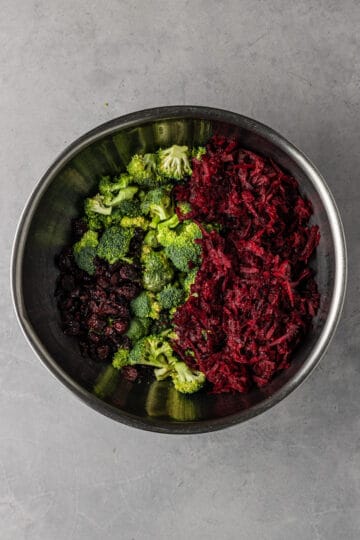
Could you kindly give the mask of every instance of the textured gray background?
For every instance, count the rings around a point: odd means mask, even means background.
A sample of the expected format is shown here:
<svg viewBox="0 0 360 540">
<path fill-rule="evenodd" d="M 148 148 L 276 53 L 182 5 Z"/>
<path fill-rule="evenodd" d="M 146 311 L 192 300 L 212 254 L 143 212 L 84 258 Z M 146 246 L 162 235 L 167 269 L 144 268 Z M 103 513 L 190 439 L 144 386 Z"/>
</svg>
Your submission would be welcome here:
<svg viewBox="0 0 360 540">
<path fill-rule="evenodd" d="M 1 183 L 0 334 L 1 357 L 0 386 L 0 540 L 186 539 L 350 540 L 360 538 L 360 474 L 359 309 L 358 305 L 360 248 L 359 185 L 360 62 L 359 45 L 360 2 L 356 1 L 188 1 L 0 0 L 0 173 Z M 350 258 L 348 297 L 340 327 L 323 363 L 303 386 L 274 409 L 247 424 L 214 434 L 178 437 L 140 432 L 114 423 L 82 405 L 46 371 L 28 347 L 15 321 L 9 289 L 10 246 L 21 209 L 37 180 L 65 145 L 96 125 L 121 114 L 148 107 L 169 104 L 200 104 L 225 108 L 249 115 L 274 127 L 303 149 L 323 172 L 338 202 L 346 229 Z"/>
</svg>

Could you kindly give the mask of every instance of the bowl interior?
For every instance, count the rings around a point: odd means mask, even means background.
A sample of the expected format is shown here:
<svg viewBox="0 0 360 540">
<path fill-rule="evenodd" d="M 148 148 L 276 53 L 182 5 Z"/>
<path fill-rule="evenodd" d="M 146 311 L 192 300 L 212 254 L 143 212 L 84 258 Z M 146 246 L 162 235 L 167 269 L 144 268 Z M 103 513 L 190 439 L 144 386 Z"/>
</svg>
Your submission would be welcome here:
<svg viewBox="0 0 360 540">
<path fill-rule="evenodd" d="M 68 385 L 93 406 L 121 421 L 152 429 L 176 430 L 180 423 L 185 429 L 205 430 L 222 423 L 232 423 L 267 408 L 270 399 L 294 381 L 322 331 L 328 312 L 334 285 L 334 244 L 328 217 L 317 189 L 307 175 L 306 168 L 277 139 L 249 121 L 225 122 L 218 118 L 199 114 L 174 118 L 144 119 L 136 125 L 116 126 L 93 137 L 90 143 L 85 141 L 50 171 L 30 205 L 23 227 L 21 256 L 18 263 L 19 287 L 22 297 L 21 315 L 37 342 L 41 344 L 41 353 L 49 367 Z M 208 395 L 201 393 L 187 397 L 175 395 L 170 383 L 134 384 L 124 381 L 119 374 L 112 393 L 105 399 L 107 406 L 91 395 L 95 381 L 104 367 L 80 356 L 76 341 L 62 334 L 54 292 L 54 285 L 58 271 L 54 263 L 54 257 L 69 240 L 70 219 L 81 214 L 83 198 L 94 193 L 100 174 L 117 174 L 124 169 L 132 154 L 139 152 L 150 152 L 161 146 L 176 144 L 199 145 L 204 143 L 213 132 L 239 137 L 244 147 L 270 157 L 298 179 L 302 193 L 313 201 L 314 211 L 313 221 L 319 224 L 322 236 L 313 265 L 316 269 L 321 298 L 321 307 L 312 330 L 294 356 L 292 367 L 279 376 L 263 391 L 254 391 L 246 395 Z"/>
</svg>

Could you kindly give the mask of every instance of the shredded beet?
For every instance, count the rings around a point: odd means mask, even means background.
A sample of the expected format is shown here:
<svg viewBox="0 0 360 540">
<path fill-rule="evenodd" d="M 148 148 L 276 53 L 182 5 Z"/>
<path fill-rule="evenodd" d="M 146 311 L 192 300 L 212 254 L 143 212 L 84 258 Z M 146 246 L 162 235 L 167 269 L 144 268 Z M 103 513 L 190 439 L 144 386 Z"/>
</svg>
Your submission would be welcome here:
<svg viewBox="0 0 360 540">
<path fill-rule="evenodd" d="M 273 162 L 241 147 L 237 141 L 215 135 L 211 140 L 201 161 L 193 159 L 193 173 L 189 181 L 174 188 L 176 200 L 190 202 L 192 210 L 186 217 L 200 223 L 217 223 L 221 225 L 221 232 L 214 231 L 208 232 L 202 227 L 203 237 L 198 241 L 202 247 L 202 262 L 188 300 L 177 311 L 173 319 L 178 339 L 173 341 L 174 350 L 190 366 L 204 372 L 215 393 L 234 391 L 245 392 L 255 385 L 261 387 L 267 384 L 278 371 L 289 367 L 291 354 L 310 328 L 312 319 L 318 310 L 320 298 L 312 269 L 307 265 L 320 239 L 319 227 L 308 223 L 313 210 L 310 202 L 300 195 L 297 181 L 283 171 Z"/>
</svg>

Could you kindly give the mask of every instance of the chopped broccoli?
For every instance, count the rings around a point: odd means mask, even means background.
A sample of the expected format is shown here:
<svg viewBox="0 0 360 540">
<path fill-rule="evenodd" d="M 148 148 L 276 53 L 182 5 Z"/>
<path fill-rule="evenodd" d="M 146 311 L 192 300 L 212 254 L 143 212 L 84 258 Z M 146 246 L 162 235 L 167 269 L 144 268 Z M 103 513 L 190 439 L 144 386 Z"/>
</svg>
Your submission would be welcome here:
<svg viewBox="0 0 360 540">
<path fill-rule="evenodd" d="M 136 298 L 131 301 L 131 310 L 134 316 L 140 319 L 150 318 L 153 319 L 158 319 L 161 308 L 155 298 L 154 294 L 147 291 L 142 291 Z"/>
<path fill-rule="evenodd" d="M 125 200 L 121 202 L 113 208 L 111 216 L 113 220 L 118 220 L 125 216 L 128 217 L 138 217 L 142 214 L 139 201 L 135 199 L 130 200 Z"/>
<path fill-rule="evenodd" d="M 173 229 L 177 227 L 180 223 L 177 215 L 175 213 L 171 218 L 158 224 L 157 229 L 157 239 L 160 244 L 164 247 L 171 245 L 175 242 L 176 238 L 176 233 Z"/>
<path fill-rule="evenodd" d="M 181 305 L 184 299 L 184 291 L 175 285 L 171 284 L 167 284 L 157 295 L 157 299 L 161 307 L 168 310 L 173 308 L 177 308 L 180 304 Z"/>
<path fill-rule="evenodd" d="M 159 335 L 149 335 L 138 340 L 130 351 L 126 349 L 120 348 L 115 354 L 113 358 L 112 364 L 114 368 L 121 369 L 128 365 L 147 365 L 155 368 L 154 372 L 156 379 L 160 381 L 165 379 L 170 376 L 172 380 L 176 390 L 182 393 L 193 393 L 200 389 L 205 383 L 205 375 L 199 371 L 193 371 L 183 362 L 178 361 L 168 340 L 171 336 L 166 331 Z"/>
<path fill-rule="evenodd" d="M 177 361 L 170 344 L 163 335 L 149 335 L 138 340 L 130 351 L 120 348 L 115 354 L 113 358 L 113 366 L 119 369 L 127 365 L 147 365 L 155 368 L 154 372 L 157 379 L 162 380 L 169 376 L 173 370 L 173 366 Z"/>
<path fill-rule="evenodd" d="M 130 338 L 133 343 L 137 341 L 146 335 L 149 329 L 150 323 L 149 319 L 145 318 L 132 318 L 130 324 L 130 325 L 125 335 Z"/>
<path fill-rule="evenodd" d="M 194 264 L 198 264 L 201 253 L 200 245 L 199 247 L 197 244 L 186 244 L 178 242 L 177 243 L 169 246 L 165 248 L 165 253 L 171 261 L 175 267 L 181 271 L 185 272 L 189 272 L 190 268 L 190 263 Z"/>
<path fill-rule="evenodd" d="M 158 227 L 157 230 L 157 240 L 159 244 L 163 247 L 168 247 L 166 246 L 172 245 L 176 242 L 177 236 L 175 231 L 167 227 Z"/>
<path fill-rule="evenodd" d="M 142 229 L 147 230 L 149 226 L 149 222 L 143 217 L 142 216 L 132 217 L 125 216 L 121 219 L 120 224 L 121 226 L 126 228 L 133 227 L 141 228 Z"/>
<path fill-rule="evenodd" d="M 108 196 L 112 197 L 114 192 L 115 193 L 127 187 L 131 182 L 131 177 L 128 175 L 123 173 L 117 178 L 111 180 L 109 176 L 105 176 L 100 179 L 99 186 L 99 190 L 100 194 L 104 196 Z"/>
<path fill-rule="evenodd" d="M 90 199 L 85 199 L 85 219 L 90 230 L 98 231 L 112 224 L 111 208 L 104 206 L 104 202 L 102 196 L 98 194 L 94 197 Z"/>
<path fill-rule="evenodd" d="M 114 355 L 112 362 L 112 366 L 117 369 L 122 369 L 122 368 L 130 363 L 129 356 L 130 351 L 127 349 L 120 348 Z"/>
<path fill-rule="evenodd" d="M 128 229 L 116 226 L 113 226 L 106 229 L 99 242 L 97 249 L 97 255 L 112 264 L 120 260 L 127 260 L 126 256 L 128 252 L 131 239 L 135 230 L 131 229 Z"/>
<path fill-rule="evenodd" d="M 132 158 L 127 167 L 127 170 L 132 179 L 132 181 L 138 185 L 148 187 L 154 187 L 162 183 L 162 178 L 158 175 L 157 170 L 157 155 L 155 154 L 148 153 L 144 155 L 135 154 Z"/>
<path fill-rule="evenodd" d="M 143 284 L 144 288 L 152 292 L 159 292 L 168 283 L 172 281 L 174 275 L 174 271 L 171 263 L 164 253 L 163 251 L 154 251 L 148 246 L 143 246 L 141 261 L 143 264 Z"/>
<path fill-rule="evenodd" d="M 166 331 L 171 323 L 168 311 L 162 310 L 161 311 L 159 315 L 159 318 L 153 321 L 152 322 L 150 329 L 150 333 L 153 334 L 158 334 L 163 332 Z M 158 304 L 160 309 L 161 308 L 160 304 Z"/>
<path fill-rule="evenodd" d="M 192 371 L 184 362 L 178 361 L 173 366 L 174 369 L 171 374 L 172 380 L 176 390 L 182 393 L 193 393 L 199 390 L 204 385 L 206 380 L 205 375 L 201 372 L 196 370 Z"/>
<path fill-rule="evenodd" d="M 139 188 L 135 186 L 127 186 L 119 191 L 116 195 L 110 193 L 104 196 L 104 204 L 111 207 L 115 207 L 121 203 L 126 200 L 131 200 L 138 191 Z"/>
<path fill-rule="evenodd" d="M 158 167 L 158 172 L 166 178 L 168 178 L 179 180 L 183 179 L 187 175 L 191 175 L 192 171 L 190 166 L 188 146 L 183 146 L 174 145 L 163 150 L 161 148 L 158 152 L 158 158 L 159 162 Z"/>
<path fill-rule="evenodd" d="M 73 245 L 73 250 L 75 261 L 78 267 L 86 272 L 91 275 L 95 272 L 94 259 L 96 255 L 98 243 L 98 234 L 90 229 L 89 231 L 85 232 L 81 239 Z"/>
<path fill-rule="evenodd" d="M 95 213 L 103 215 L 110 215 L 111 213 L 111 208 L 107 207 L 104 202 L 104 198 L 102 195 L 98 194 L 91 198 L 87 198 L 85 201 L 85 214 L 89 216 L 91 216 L 91 214 Z"/>
<path fill-rule="evenodd" d="M 201 248 L 195 241 L 196 239 L 201 238 L 201 232 L 196 223 L 189 221 L 183 221 L 176 229 L 172 230 L 166 227 L 159 227 L 157 236 L 159 243 L 165 247 L 165 254 L 172 262 L 177 269 L 183 272 L 190 272 L 189 262 L 196 265 L 199 263 L 201 252 Z"/>
<path fill-rule="evenodd" d="M 185 277 L 183 283 L 183 287 L 185 292 L 187 296 L 189 296 L 191 292 L 191 287 L 195 282 L 196 276 L 198 269 L 199 268 L 192 268 Z"/>
<path fill-rule="evenodd" d="M 141 206 L 142 213 L 146 215 L 149 214 L 153 218 L 153 222 L 156 226 L 159 221 L 163 221 L 167 219 L 172 216 L 173 212 L 171 196 L 171 186 L 162 186 L 148 191 L 142 201 Z"/>
<path fill-rule="evenodd" d="M 96 231 L 101 229 L 105 226 L 111 224 L 111 208 L 105 206 L 103 196 L 98 194 L 91 198 L 87 198 L 84 205 L 85 217 L 88 227 L 92 230 Z"/>
<path fill-rule="evenodd" d="M 143 239 L 144 244 L 152 248 L 156 248 L 159 247 L 159 243 L 157 239 L 157 235 L 156 231 L 152 229 L 153 230 L 149 230 L 145 236 L 144 241 Z"/>
</svg>

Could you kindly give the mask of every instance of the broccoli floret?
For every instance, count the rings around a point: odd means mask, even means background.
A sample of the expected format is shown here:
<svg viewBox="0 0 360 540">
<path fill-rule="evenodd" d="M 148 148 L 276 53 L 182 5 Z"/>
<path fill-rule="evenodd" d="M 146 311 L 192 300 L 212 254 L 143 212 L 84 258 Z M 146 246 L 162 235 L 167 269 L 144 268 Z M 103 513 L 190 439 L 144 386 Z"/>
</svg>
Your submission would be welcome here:
<svg viewBox="0 0 360 540">
<path fill-rule="evenodd" d="M 130 364 L 130 360 L 129 355 L 130 357 L 130 350 L 121 348 L 114 354 L 112 362 L 112 366 L 117 369 L 121 369 L 125 366 Z"/>
<path fill-rule="evenodd" d="M 123 216 L 130 217 L 140 217 L 142 213 L 140 206 L 140 201 L 134 199 L 131 200 L 125 200 L 121 202 L 115 207 L 112 210 L 111 218 L 115 221 L 115 220 L 119 221 Z"/>
<path fill-rule="evenodd" d="M 127 187 L 122 189 L 115 195 L 112 193 L 108 193 L 110 194 L 104 196 L 104 204 L 111 207 L 115 207 L 121 203 L 126 200 L 131 200 L 138 191 L 139 188 L 135 186 L 129 186 Z"/>
<path fill-rule="evenodd" d="M 113 196 L 113 194 L 127 187 L 131 182 L 131 177 L 127 174 L 122 174 L 118 177 L 113 180 L 108 176 L 105 176 L 100 179 L 99 186 L 99 191 L 101 195 L 106 196 Z"/>
<path fill-rule="evenodd" d="M 127 260 L 126 256 L 128 252 L 131 239 L 135 230 L 131 229 L 128 229 L 116 226 L 112 226 L 105 230 L 99 242 L 97 249 L 97 255 L 112 264 L 120 260 Z"/>
<path fill-rule="evenodd" d="M 157 239 L 160 244 L 164 247 L 170 245 L 174 243 L 176 239 L 176 233 L 173 229 L 177 227 L 180 223 L 177 215 L 175 213 L 172 217 L 165 221 L 158 224 L 157 229 Z"/>
<path fill-rule="evenodd" d="M 189 221 L 180 222 L 177 215 L 175 213 L 171 218 L 159 224 L 157 228 L 157 237 L 160 244 L 165 247 L 174 244 L 175 241 L 190 242 L 202 236 L 200 229 L 196 223 Z"/>
<path fill-rule="evenodd" d="M 170 344 L 163 335 L 151 335 L 142 338 L 136 342 L 130 352 L 124 349 L 119 349 L 115 354 L 113 358 L 113 366 L 120 369 L 126 365 L 144 365 L 151 366 L 155 368 L 154 372 L 157 379 L 162 380 L 169 376 L 173 369 L 173 364 L 177 362 Z"/>
<path fill-rule="evenodd" d="M 168 232 L 171 228 L 172 229 L 176 228 L 179 224 L 180 222 L 178 217 L 176 213 L 174 213 L 170 218 L 166 220 L 159 223 L 158 222 L 157 228 L 157 232 L 158 236 L 162 234 L 165 239 Z"/>
<path fill-rule="evenodd" d="M 183 287 L 187 297 L 190 295 L 191 291 L 191 287 L 195 282 L 196 276 L 198 269 L 199 268 L 192 268 L 185 277 L 183 283 Z"/>
<path fill-rule="evenodd" d="M 131 301 L 131 310 L 134 316 L 140 319 L 150 318 L 153 319 L 158 319 L 161 309 L 159 304 L 156 300 L 154 294 L 147 291 L 142 291 L 136 298 Z"/>
<path fill-rule="evenodd" d="M 168 329 L 171 323 L 169 315 L 169 312 L 162 309 L 159 315 L 159 318 L 153 321 L 152 322 L 150 329 L 150 333 L 153 334 L 158 334 L 162 333 Z M 158 304 L 160 308 L 161 308 L 160 304 Z"/>
<path fill-rule="evenodd" d="M 150 335 L 137 342 L 131 351 L 129 356 L 131 364 L 136 364 L 149 365 L 155 368 L 154 373 L 157 380 L 162 380 L 168 377 L 171 373 L 173 369 L 173 364 L 177 362 L 170 344 L 166 339 L 166 338 L 160 335 Z"/>
<path fill-rule="evenodd" d="M 165 253 L 166 255 L 177 269 L 183 272 L 189 272 L 190 268 L 190 263 L 197 265 L 199 261 L 201 253 L 201 248 L 196 244 L 186 244 L 176 243 L 165 248 Z"/>
<path fill-rule="evenodd" d="M 103 196 L 98 194 L 91 198 L 87 198 L 84 205 L 85 217 L 88 227 L 92 230 L 96 231 L 101 229 L 105 226 L 111 224 L 111 208 L 105 206 Z"/>
<path fill-rule="evenodd" d="M 171 308 L 176 308 L 183 303 L 184 297 L 184 291 L 175 285 L 171 284 L 167 284 L 157 295 L 157 299 L 161 307 L 168 310 L 173 309 Z"/>
<path fill-rule="evenodd" d="M 95 272 L 94 259 L 96 255 L 98 243 L 98 234 L 90 229 L 89 231 L 85 232 L 81 239 L 73 245 L 73 252 L 76 263 L 78 267 L 86 272 L 91 275 Z"/>
<path fill-rule="evenodd" d="M 173 245 L 176 241 L 177 236 L 175 231 L 170 229 L 166 227 L 158 227 L 156 237 L 159 244 L 163 247 L 170 246 L 168 245 Z"/>
<path fill-rule="evenodd" d="M 110 215 L 111 213 L 111 208 L 107 207 L 104 202 L 104 198 L 102 195 L 98 194 L 91 198 L 87 198 L 85 201 L 85 214 L 89 216 L 94 213 L 104 215 Z"/>
<path fill-rule="evenodd" d="M 202 372 L 195 370 L 192 371 L 184 362 L 178 361 L 173 366 L 173 370 L 171 376 L 175 389 L 182 393 L 193 393 L 198 391 L 204 385 L 206 380 L 205 376 Z"/>
<path fill-rule="evenodd" d="M 193 148 L 191 152 L 191 157 L 196 158 L 194 159 L 200 160 L 202 156 L 206 154 L 206 149 L 207 148 L 199 146 L 201 147 Z"/>
<path fill-rule="evenodd" d="M 144 288 L 152 292 L 158 292 L 165 287 L 165 285 L 172 281 L 174 275 L 174 271 L 171 263 L 164 253 L 163 251 L 154 251 L 148 246 L 143 246 L 141 261 L 143 264 L 143 284 Z"/>
<path fill-rule="evenodd" d="M 139 340 L 146 335 L 149 329 L 150 323 L 149 319 L 145 318 L 132 318 L 130 324 L 130 325 L 125 335 L 130 338 L 133 343 Z"/>
<path fill-rule="evenodd" d="M 199 390 L 205 383 L 205 375 L 199 371 L 193 371 L 183 362 L 178 361 L 168 340 L 170 336 L 165 333 L 158 335 L 149 335 L 138 340 L 130 351 L 126 349 L 120 348 L 115 354 L 113 358 L 112 364 L 114 368 L 121 369 L 127 365 L 147 365 L 155 368 L 154 372 L 156 379 L 160 381 L 165 379 L 170 376 L 172 379 L 175 389 L 182 393 L 193 393 Z"/>
<path fill-rule="evenodd" d="M 126 228 L 133 227 L 140 228 L 146 231 L 149 227 L 149 223 L 145 218 L 141 216 L 133 217 L 124 216 L 121 220 L 120 223 L 121 226 Z"/>
<path fill-rule="evenodd" d="M 127 167 L 127 170 L 132 179 L 133 182 L 141 186 L 150 187 L 154 187 L 158 185 L 162 182 L 162 178 L 158 175 L 157 170 L 157 155 L 149 153 L 148 154 L 142 155 L 137 154 L 133 156 Z"/>
<path fill-rule="evenodd" d="M 165 186 L 150 190 L 145 196 L 141 204 L 141 209 L 143 214 L 148 215 L 148 214 L 153 218 L 153 222 L 156 226 L 159 221 L 163 221 L 167 219 L 172 216 L 173 212 L 172 202 L 170 192 L 171 194 L 171 186 Z"/>
<path fill-rule="evenodd" d="M 143 241 L 144 244 L 152 248 L 156 248 L 159 247 L 159 243 L 157 239 L 157 232 L 154 230 L 149 230 L 145 236 L 144 240 Z"/>
<path fill-rule="evenodd" d="M 158 152 L 158 162 L 159 160 L 158 169 L 159 173 L 166 178 L 170 178 L 178 180 L 181 180 L 184 176 L 191 175 L 192 171 L 190 166 L 188 146 L 183 146 L 174 145 L 164 150 L 160 149 Z"/>
<path fill-rule="evenodd" d="M 176 229 L 171 230 L 166 227 L 159 227 L 157 237 L 160 244 L 164 246 L 166 255 L 177 269 L 183 272 L 190 272 L 189 262 L 195 265 L 199 263 L 201 252 L 201 248 L 195 241 L 196 239 L 201 238 L 201 232 L 199 227 L 194 222 L 188 221 L 183 221 Z"/>
</svg>

